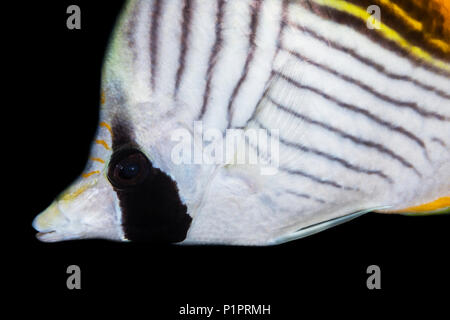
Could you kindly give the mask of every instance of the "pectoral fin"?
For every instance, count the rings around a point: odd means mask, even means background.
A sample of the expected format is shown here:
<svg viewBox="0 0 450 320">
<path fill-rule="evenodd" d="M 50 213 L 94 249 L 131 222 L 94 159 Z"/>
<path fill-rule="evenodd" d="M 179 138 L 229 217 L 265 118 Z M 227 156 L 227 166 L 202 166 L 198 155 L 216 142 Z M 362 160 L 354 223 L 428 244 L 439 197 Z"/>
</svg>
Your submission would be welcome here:
<svg viewBox="0 0 450 320">
<path fill-rule="evenodd" d="M 367 209 L 360 211 L 344 216 L 340 217 L 313 225 L 303 228 L 297 231 L 277 238 L 271 241 L 268 245 L 276 245 L 299 239 L 322 231 L 346 222 L 361 216 L 366 213 L 378 210 L 388 209 L 387 205 L 382 207 L 379 207 Z"/>
</svg>

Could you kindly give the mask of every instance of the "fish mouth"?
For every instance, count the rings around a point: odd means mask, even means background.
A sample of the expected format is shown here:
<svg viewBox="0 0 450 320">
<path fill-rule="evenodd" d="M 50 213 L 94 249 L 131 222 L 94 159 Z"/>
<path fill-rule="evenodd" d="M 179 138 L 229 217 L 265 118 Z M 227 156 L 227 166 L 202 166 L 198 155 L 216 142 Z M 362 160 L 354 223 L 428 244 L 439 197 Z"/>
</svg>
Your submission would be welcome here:
<svg viewBox="0 0 450 320">
<path fill-rule="evenodd" d="M 54 242 L 61 241 L 63 238 L 64 237 L 55 230 L 40 230 L 37 228 L 35 228 L 37 232 L 36 235 L 35 235 L 38 240 L 42 242 Z"/>
<path fill-rule="evenodd" d="M 47 234 L 53 233 L 57 231 L 51 230 L 53 231 L 42 232 L 38 232 L 36 235 L 38 238 L 46 235 Z"/>
<path fill-rule="evenodd" d="M 67 219 L 64 215 L 60 210 L 56 202 L 54 202 L 46 209 L 37 216 L 34 220 L 32 224 L 33 228 L 37 231 L 36 237 L 39 241 L 46 242 L 54 242 L 63 240 L 65 238 L 61 231 L 67 223 Z"/>
<path fill-rule="evenodd" d="M 69 234 L 66 232 L 59 232 L 56 230 L 48 230 L 40 231 L 42 230 L 37 230 L 36 237 L 39 241 L 48 243 L 64 241 L 75 239 L 81 237 L 77 234 Z"/>
<path fill-rule="evenodd" d="M 71 222 L 60 208 L 57 201 L 55 201 L 46 209 L 37 216 L 32 222 L 32 226 L 37 232 L 35 236 L 39 241 L 48 243 L 79 239 L 84 238 L 83 230 L 79 224 L 75 224 Z"/>
<path fill-rule="evenodd" d="M 45 239 L 49 237 L 49 235 L 52 235 L 50 234 L 57 232 L 54 230 L 50 230 L 52 231 L 47 231 L 43 232 L 41 231 L 36 234 L 36 238 L 41 241 L 44 241 L 45 243 Z"/>
</svg>

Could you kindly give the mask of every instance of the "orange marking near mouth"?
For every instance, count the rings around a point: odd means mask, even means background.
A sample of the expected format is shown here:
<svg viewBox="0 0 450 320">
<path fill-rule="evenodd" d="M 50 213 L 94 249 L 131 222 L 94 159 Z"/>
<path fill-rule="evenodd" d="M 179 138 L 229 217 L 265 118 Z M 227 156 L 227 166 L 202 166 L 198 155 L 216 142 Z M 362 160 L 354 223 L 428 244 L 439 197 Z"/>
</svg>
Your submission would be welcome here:
<svg viewBox="0 0 450 320">
<path fill-rule="evenodd" d="M 96 171 L 89 172 L 87 173 L 83 173 L 82 176 L 83 178 L 87 178 L 92 175 L 96 174 L 100 174 L 100 171 L 96 170 Z"/>
<path fill-rule="evenodd" d="M 105 163 L 105 161 L 103 159 L 99 158 L 89 158 L 93 161 L 100 162 L 101 163 Z"/>
<path fill-rule="evenodd" d="M 107 143 L 103 140 L 95 140 L 95 143 L 98 144 L 99 144 L 105 147 L 105 149 L 110 150 L 111 150 L 111 149 Z"/>
<path fill-rule="evenodd" d="M 110 133 L 112 137 L 112 130 L 110 125 L 105 122 L 101 122 L 100 125 L 101 127 L 105 127 Z"/>
</svg>

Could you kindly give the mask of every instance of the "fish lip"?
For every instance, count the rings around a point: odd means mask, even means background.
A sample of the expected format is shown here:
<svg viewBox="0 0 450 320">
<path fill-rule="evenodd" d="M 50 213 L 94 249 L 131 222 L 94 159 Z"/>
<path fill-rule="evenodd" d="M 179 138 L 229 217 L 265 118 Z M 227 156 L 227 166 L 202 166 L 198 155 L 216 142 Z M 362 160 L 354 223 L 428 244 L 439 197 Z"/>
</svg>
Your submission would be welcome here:
<svg viewBox="0 0 450 320">
<path fill-rule="evenodd" d="M 71 235 L 69 236 L 63 233 L 61 233 L 56 230 L 51 230 L 47 231 L 39 231 L 36 235 L 36 237 L 39 241 L 48 243 L 64 241 L 74 239 L 72 238 L 77 238 L 78 234 Z"/>
<path fill-rule="evenodd" d="M 36 239 L 42 242 L 55 242 L 64 240 L 65 238 L 64 232 L 62 232 L 69 221 L 63 211 L 59 207 L 59 202 L 53 202 L 50 206 L 35 217 L 32 223 L 32 227 L 38 232 L 35 235 Z M 59 216 L 59 219 L 63 218 L 64 222 L 58 221 L 58 223 L 46 226 L 39 225 L 39 220 L 40 216 L 49 210 L 56 210 Z"/>
<path fill-rule="evenodd" d="M 38 232 L 35 235 L 36 239 L 42 242 L 54 242 L 59 241 L 60 236 L 57 231 L 58 230 L 48 228 L 44 229 L 38 227 L 36 221 L 38 219 L 35 219 L 32 224 L 33 228 Z"/>
<path fill-rule="evenodd" d="M 50 230 L 52 231 L 40 231 L 36 233 L 36 236 L 39 240 L 39 238 L 49 234 L 57 232 L 54 230 Z"/>
<path fill-rule="evenodd" d="M 38 237 L 44 236 L 44 235 L 56 232 L 57 231 L 53 230 L 51 231 L 39 232 L 35 235 Z"/>
<path fill-rule="evenodd" d="M 39 241 L 46 242 L 55 242 L 50 239 L 52 236 L 52 235 L 56 234 L 56 230 L 50 230 L 46 231 L 36 230 L 38 231 L 35 236 Z"/>
<path fill-rule="evenodd" d="M 64 228 L 62 229 L 44 228 L 46 229 L 40 228 L 39 228 L 34 224 L 33 223 L 34 230 L 38 231 L 35 235 L 36 239 L 42 242 L 49 243 L 59 242 L 64 241 L 76 239 L 81 239 L 82 234 L 80 233 L 68 233 Z"/>
<path fill-rule="evenodd" d="M 37 224 L 37 217 L 33 220 L 32 225 L 32 227 L 37 231 L 38 231 L 35 235 L 37 239 L 41 241 L 46 241 L 44 240 L 47 236 L 48 237 L 49 234 L 56 233 L 56 230 L 50 229 L 45 229 L 39 228 L 39 226 Z"/>
</svg>

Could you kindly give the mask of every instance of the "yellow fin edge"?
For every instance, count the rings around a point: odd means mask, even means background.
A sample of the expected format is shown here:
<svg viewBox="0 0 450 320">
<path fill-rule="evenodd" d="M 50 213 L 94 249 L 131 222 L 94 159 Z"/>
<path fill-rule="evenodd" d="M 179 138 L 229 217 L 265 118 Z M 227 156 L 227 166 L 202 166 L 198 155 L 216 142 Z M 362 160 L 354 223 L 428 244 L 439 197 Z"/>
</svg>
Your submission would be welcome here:
<svg viewBox="0 0 450 320">
<path fill-rule="evenodd" d="M 417 206 L 416 206 L 394 211 L 384 211 L 390 213 L 392 213 L 418 215 L 439 214 L 450 213 L 450 197 L 443 197 L 431 202 Z"/>
</svg>

